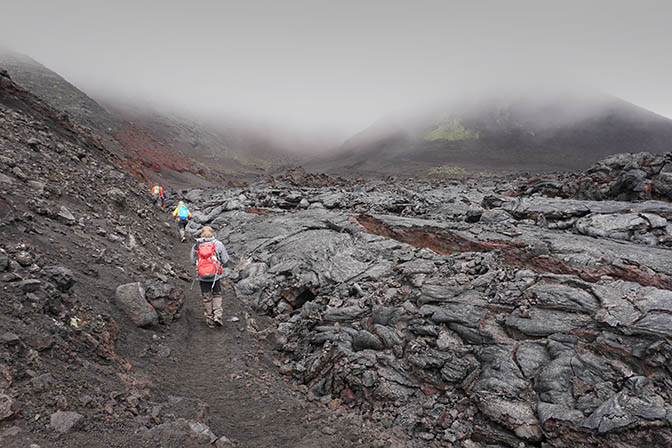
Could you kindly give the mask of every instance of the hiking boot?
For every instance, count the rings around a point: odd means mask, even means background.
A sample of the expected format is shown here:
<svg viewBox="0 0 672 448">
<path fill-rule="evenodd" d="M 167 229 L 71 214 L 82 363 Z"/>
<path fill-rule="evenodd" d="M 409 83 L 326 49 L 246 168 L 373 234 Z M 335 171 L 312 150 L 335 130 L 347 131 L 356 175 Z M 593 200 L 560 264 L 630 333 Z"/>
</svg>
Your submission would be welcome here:
<svg viewBox="0 0 672 448">
<path fill-rule="evenodd" d="M 206 323 L 209 328 L 215 328 L 215 322 L 213 321 L 208 320 Z"/>
<path fill-rule="evenodd" d="M 223 321 L 221 317 L 215 319 L 215 323 L 220 327 L 223 327 L 224 325 Z"/>
<path fill-rule="evenodd" d="M 181 240 L 182 243 L 185 242 L 185 237 L 182 237 Z"/>
</svg>

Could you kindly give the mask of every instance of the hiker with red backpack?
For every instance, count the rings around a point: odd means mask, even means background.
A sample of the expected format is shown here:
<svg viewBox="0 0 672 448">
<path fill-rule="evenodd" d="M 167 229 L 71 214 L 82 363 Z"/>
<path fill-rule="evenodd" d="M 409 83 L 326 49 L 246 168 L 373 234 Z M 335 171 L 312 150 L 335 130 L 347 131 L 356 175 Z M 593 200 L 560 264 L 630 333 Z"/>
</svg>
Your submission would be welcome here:
<svg viewBox="0 0 672 448">
<path fill-rule="evenodd" d="M 228 254 L 223 244 L 214 237 L 213 230 L 210 226 L 205 226 L 201 229 L 200 236 L 192 248 L 191 253 L 191 262 L 195 266 L 197 273 L 204 305 L 204 312 L 207 326 L 212 328 L 216 325 L 223 326 L 223 319 L 222 298 L 220 280 L 223 276 L 224 268 L 229 259 Z"/>
<path fill-rule="evenodd" d="M 180 235 L 181 242 L 185 242 L 185 229 L 188 222 L 191 218 L 191 214 L 183 201 L 179 201 L 175 209 L 172 214 L 173 218 L 175 218 L 178 226 L 178 230 Z"/>
<path fill-rule="evenodd" d="M 152 187 L 151 191 L 154 198 L 155 203 L 158 207 L 159 203 L 162 208 L 165 208 L 165 199 L 166 197 L 163 188 L 159 185 L 157 184 Z"/>
</svg>

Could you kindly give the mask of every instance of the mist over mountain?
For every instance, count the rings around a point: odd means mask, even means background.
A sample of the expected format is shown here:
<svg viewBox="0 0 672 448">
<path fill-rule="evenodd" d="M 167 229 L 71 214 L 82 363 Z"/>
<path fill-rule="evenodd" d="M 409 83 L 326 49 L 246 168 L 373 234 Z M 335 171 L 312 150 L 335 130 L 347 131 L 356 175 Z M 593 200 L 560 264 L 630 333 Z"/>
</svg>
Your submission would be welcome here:
<svg viewBox="0 0 672 448">
<path fill-rule="evenodd" d="M 655 153 L 664 153 L 672 148 L 672 121 L 621 99 L 604 94 L 582 91 L 565 91 L 560 89 L 539 94 L 531 92 L 476 96 L 404 115 L 397 115 L 383 119 L 350 139 L 335 153 L 310 166 L 335 172 L 420 174 L 452 165 L 472 169 L 505 170 L 536 170 L 540 171 L 584 169 L 597 160 L 616 153 L 645 151 Z"/>
<path fill-rule="evenodd" d="M 189 112 L 183 113 L 156 103 L 110 95 L 94 99 L 56 73 L 28 56 L 7 50 L 0 50 L 0 66 L 8 70 L 14 80 L 36 94 L 57 110 L 61 111 L 77 124 L 93 130 L 111 150 L 126 159 L 131 169 L 148 180 L 177 186 L 198 185 L 235 178 L 263 175 L 278 166 L 296 163 L 298 150 L 308 154 L 312 143 L 276 128 L 238 121 L 225 117 L 190 117 Z"/>
</svg>

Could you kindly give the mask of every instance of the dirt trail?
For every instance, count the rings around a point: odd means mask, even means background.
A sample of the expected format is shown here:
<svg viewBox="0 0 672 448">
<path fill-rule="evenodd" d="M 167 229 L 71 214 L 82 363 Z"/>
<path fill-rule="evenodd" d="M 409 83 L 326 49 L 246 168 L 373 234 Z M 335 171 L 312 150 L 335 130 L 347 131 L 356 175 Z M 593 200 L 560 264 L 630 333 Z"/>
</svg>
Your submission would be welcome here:
<svg viewBox="0 0 672 448">
<path fill-rule="evenodd" d="M 197 399 L 208 403 L 209 409 L 207 422 L 217 436 L 225 435 L 245 447 L 334 447 L 375 446 L 374 441 L 380 437 L 353 412 L 345 409 L 329 410 L 318 402 L 309 402 L 286 377 L 281 375 L 277 366 L 273 364 L 270 344 L 246 330 L 245 307 L 235 296 L 231 287 L 223 288 L 225 328 L 210 329 L 205 325 L 199 288 L 197 284 L 190 289 L 187 285 L 185 304 L 182 317 L 172 324 L 164 342 L 171 350 L 171 356 L 157 359 L 156 364 L 145 366 L 157 382 L 155 393 Z M 184 244 L 176 248 L 180 260 L 174 260 L 187 268 L 190 245 Z M 267 318 L 256 316 L 260 327 L 270 324 Z M 240 318 L 238 322 L 230 321 L 233 316 Z"/>
</svg>

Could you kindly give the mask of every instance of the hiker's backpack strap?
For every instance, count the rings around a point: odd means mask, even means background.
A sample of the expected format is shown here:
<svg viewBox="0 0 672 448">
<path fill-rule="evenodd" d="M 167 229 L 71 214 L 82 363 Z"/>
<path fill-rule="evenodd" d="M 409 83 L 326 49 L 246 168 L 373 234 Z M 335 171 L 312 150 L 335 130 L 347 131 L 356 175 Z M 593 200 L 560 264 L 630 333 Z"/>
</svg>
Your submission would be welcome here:
<svg viewBox="0 0 672 448">
<path fill-rule="evenodd" d="M 194 246 L 195 261 L 195 265 L 196 269 L 198 268 L 199 256 L 198 252 L 199 248 L 200 242 L 197 241 Z"/>
</svg>

